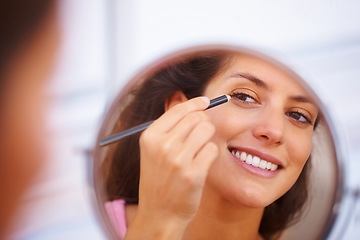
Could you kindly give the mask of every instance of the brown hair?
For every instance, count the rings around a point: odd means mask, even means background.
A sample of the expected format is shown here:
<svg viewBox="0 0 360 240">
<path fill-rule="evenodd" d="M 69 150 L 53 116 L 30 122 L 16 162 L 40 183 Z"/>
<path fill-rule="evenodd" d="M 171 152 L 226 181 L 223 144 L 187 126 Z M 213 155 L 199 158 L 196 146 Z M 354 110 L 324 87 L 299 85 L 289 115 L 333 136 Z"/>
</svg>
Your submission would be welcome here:
<svg viewBox="0 0 360 240">
<path fill-rule="evenodd" d="M 120 99 L 116 106 L 122 106 L 128 102 L 122 109 L 112 132 L 116 133 L 148 121 L 153 120 L 161 116 L 164 112 L 164 107 L 166 99 L 177 91 L 182 91 L 189 99 L 195 97 L 202 95 L 209 81 L 222 71 L 230 61 L 233 53 L 224 51 L 208 51 L 189 56 L 178 62 L 160 70 L 145 80 L 132 90 L 127 98 Z M 121 198 L 125 200 L 128 204 L 137 204 L 140 172 L 140 162 L 139 139 L 140 133 L 139 133 L 123 139 L 117 143 L 110 145 L 102 167 L 103 175 L 105 176 L 106 192 L 109 201 Z M 263 216 L 259 232 L 266 239 L 271 239 L 279 237 L 282 231 L 296 220 L 300 215 L 301 210 L 307 199 L 308 189 L 309 161 L 307 161 L 303 170 L 293 187 L 285 194 L 273 203 L 266 207 Z"/>
</svg>

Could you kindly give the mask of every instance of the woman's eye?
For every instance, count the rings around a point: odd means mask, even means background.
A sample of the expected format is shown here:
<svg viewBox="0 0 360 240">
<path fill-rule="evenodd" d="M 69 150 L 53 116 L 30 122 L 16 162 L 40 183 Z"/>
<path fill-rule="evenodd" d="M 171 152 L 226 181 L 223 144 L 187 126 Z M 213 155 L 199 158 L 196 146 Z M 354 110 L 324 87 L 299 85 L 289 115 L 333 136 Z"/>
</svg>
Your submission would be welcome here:
<svg viewBox="0 0 360 240">
<path fill-rule="evenodd" d="M 245 93 L 234 93 L 232 96 L 245 103 L 251 104 L 252 103 L 257 103 L 257 102 L 254 98 L 249 95 Z"/>
<path fill-rule="evenodd" d="M 304 123 L 308 123 L 312 125 L 312 123 L 309 119 L 308 117 L 307 117 L 303 114 L 299 112 L 295 111 L 291 112 L 288 112 L 286 115 L 294 119 L 299 122 Z"/>
</svg>

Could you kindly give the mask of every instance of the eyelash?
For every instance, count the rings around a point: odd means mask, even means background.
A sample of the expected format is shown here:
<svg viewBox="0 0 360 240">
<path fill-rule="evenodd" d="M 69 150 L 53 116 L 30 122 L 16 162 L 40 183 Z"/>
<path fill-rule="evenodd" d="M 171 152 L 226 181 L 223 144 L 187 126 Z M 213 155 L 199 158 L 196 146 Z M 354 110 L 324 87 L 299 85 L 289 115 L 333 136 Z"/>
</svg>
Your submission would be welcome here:
<svg viewBox="0 0 360 240">
<path fill-rule="evenodd" d="M 253 97 L 248 94 L 241 92 L 235 92 L 231 94 L 231 97 L 235 97 L 236 98 L 244 104 L 259 104 L 257 100 Z M 307 123 L 311 125 L 313 125 L 312 121 L 303 113 L 299 111 L 291 111 L 286 113 L 286 116 L 293 118 L 296 121 L 300 123 Z M 250 98 L 255 102 L 248 102 L 244 100 L 244 97 L 249 98 Z M 302 121 L 298 119 L 302 117 L 306 120 L 304 121 Z"/>
<path fill-rule="evenodd" d="M 298 122 L 303 123 L 307 123 L 311 125 L 313 125 L 312 121 L 304 114 L 299 111 L 290 111 L 292 112 L 287 112 L 286 114 L 287 116 L 292 118 Z M 293 116 L 290 115 L 295 114 L 299 116 L 304 118 L 306 122 L 305 122 L 293 117 Z"/>
<path fill-rule="evenodd" d="M 250 98 L 255 102 L 258 104 L 258 101 L 256 99 L 249 95 L 245 93 L 238 93 L 234 92 L 231 96 L 231 97 L 235 97 L 236 98 L 240 101 L 245 104 L 255 104 L 252 102 L 248 102 L 242 99 L 245 98 L 243 97 Z"/>
</svg>

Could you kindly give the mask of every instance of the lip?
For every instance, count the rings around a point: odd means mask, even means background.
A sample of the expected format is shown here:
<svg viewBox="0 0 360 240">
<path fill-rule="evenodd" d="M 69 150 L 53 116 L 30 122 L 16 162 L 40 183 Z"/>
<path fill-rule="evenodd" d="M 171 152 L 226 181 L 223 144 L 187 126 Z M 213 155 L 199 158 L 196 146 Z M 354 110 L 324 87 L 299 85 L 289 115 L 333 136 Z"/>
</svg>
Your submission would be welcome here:
<svg viewBox="0 0 360 240">
<path fill-rule="evenodd" d="M 234 161 L 245 169 L 253 174 L 264 177 L 273 177 L 279 173 L 284 167 L 284 165 L 281 161 L 274 157 L 254 149 L 235 146 L 228 146 L 228 150 L 231 157 Z M 279 168 L 278 169 L 274 171 L 270 171 L 256 167 L 253 166 L 246 163 L 234 156 L 231 152 L 232 149 L 236 149 L 236 150 L 241 152 L 245 152 L 249 154 L 257 156 L 265 161 L 273 163 L 279 166 Z"/>
</svg>

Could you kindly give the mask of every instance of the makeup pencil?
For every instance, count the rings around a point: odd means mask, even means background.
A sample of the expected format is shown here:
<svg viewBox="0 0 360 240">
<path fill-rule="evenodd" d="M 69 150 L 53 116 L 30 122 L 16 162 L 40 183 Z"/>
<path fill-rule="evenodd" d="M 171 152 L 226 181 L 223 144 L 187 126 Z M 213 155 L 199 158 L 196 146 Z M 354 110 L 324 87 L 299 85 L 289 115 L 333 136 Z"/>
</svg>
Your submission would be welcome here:
<svg viewBox="0 0 360 240">
<path fill-rule="evenodd" d="M 154 121 L 150 121 L 150 122 L 145 123 L 129 129 L 119 133 L 115 134 L 100 141 L 100 147 L 105 146 L 115 142 L 123 138 L 144 130 L 150 126 Z M 205 110 L 209 109 L 227 102 L 230 100 L 231 96 L 229 95 L 223 95 L 221 96 L 210 100 L 210 104 L 209 105 Z"/>
</svg>

